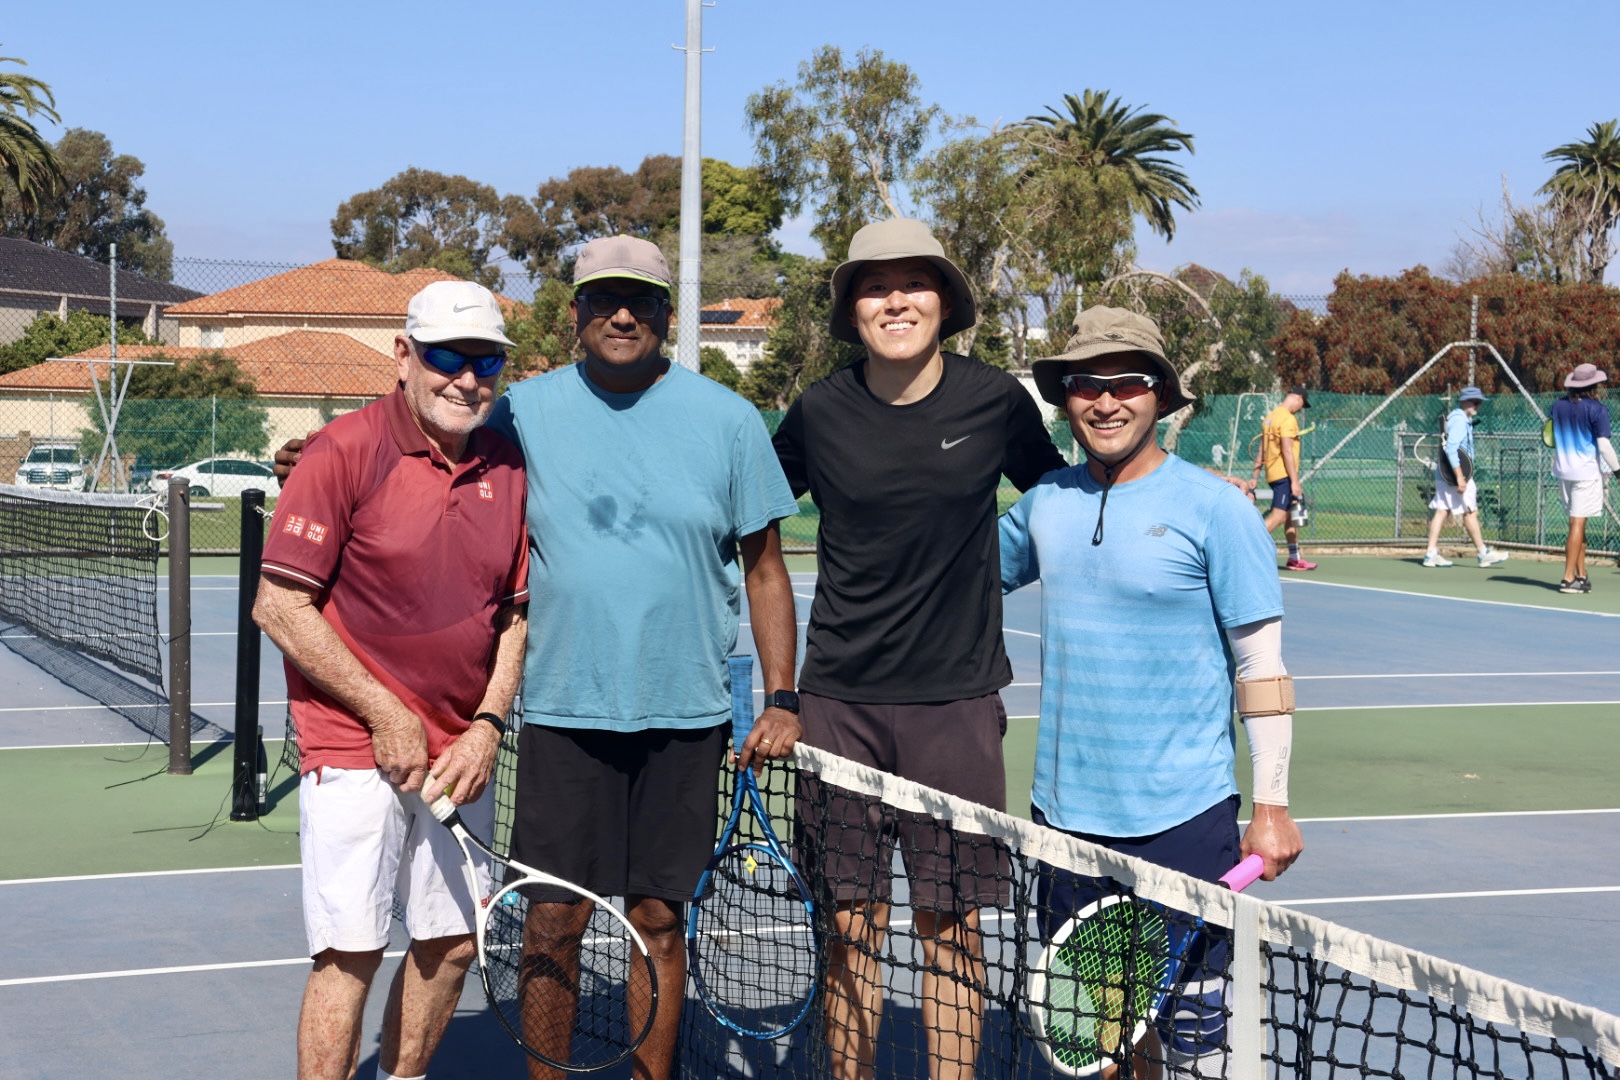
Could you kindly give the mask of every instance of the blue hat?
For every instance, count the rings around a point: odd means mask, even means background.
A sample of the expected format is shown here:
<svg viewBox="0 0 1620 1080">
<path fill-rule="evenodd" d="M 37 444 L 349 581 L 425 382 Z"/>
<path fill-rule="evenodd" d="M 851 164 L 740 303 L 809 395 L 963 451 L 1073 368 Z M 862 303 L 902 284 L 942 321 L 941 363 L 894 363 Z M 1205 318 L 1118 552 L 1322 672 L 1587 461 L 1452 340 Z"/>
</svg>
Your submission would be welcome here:
<svg viewBox="0 0 1620 1080">
<path fill-rule="evenodd" d="M 1458 400 L 1459 404 L 1466 403 L 1472 401 L 1484 402 L 1486 399 L 1484 393 L 1477 387 L 1473 386 L 1469 386 L 1462 389 L 1459 395 Z"/>
</svg>

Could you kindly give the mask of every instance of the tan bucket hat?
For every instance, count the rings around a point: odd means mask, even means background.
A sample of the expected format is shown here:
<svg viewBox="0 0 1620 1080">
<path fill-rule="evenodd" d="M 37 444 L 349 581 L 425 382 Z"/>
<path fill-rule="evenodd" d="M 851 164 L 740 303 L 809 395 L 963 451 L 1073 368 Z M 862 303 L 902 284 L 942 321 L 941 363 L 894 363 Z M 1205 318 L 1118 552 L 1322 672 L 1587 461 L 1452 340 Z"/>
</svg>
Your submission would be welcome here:
<svg viewBox="0 0 1620 1080">
<path fill-rule="evenodd" d="M 859 333 L 849 320 L 850 301 L 848 294 L 854 277 L 866 262 L 924 257 L 940 272 L 951 294 L 951 314 L 943 320 L 940 331 L 941 341 L 977 323 L 976 301 L 965 275 L 945 254 L 942 246 L 922 221 L 905 218 L 893 218 L 864 226 L 852 237 L 846 261 L 838 266 L 831 279 L 832 306 L 829 323 L 830 334 L 836 339 L 855 344 L 861 344 Z"/>
<path fill-rule="evenodd" d="M 1127 309 L 1097 306 L 1082 311 L 1076 320 L 1075 330 L 1061 355 L 1033 360 L 1031 367 L 1038 392 L 1045 401 L 1060 408 L 1066 406 L 1066 396 L 1061 383 L 1067 364 L 1117 353 L 1143 352 L 1154 360 L 1164 380 L 1164 415 L 1172 413 L 1192 403 L 1194 399 L 1183 387 L 1178 372 L 1167 358 L 1159 329 L 1151 319 Z"/>
</svg>

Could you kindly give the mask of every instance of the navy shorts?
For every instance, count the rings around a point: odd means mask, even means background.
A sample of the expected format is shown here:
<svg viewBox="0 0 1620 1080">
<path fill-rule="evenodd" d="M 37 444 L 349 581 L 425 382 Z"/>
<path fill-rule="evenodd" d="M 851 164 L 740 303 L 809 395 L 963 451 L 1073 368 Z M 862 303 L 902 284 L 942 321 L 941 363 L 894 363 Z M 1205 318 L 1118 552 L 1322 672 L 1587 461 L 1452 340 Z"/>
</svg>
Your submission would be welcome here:
<svg viewBox="0 0 1620 1080">
<path fill-rule="evenodd" d="M 1285 478 L 1272 484 L 1272 495 L 1271 508 L 1275 510 L 1288 511 L 1295 502 L 1290 481 Z"/>
<path fill-rule="evenodd" d="M 1129 855 L 1214 883 L 1241 860 L 1241 841 L 1237 821 L 1240 799 L 1235 794 L 1181 824 L 1151 836 L 1123 838 L 1077 833 L 1069 834 Z M 1104 896 L 1118 892 L 1098 880 L 1043 865 L 1039 872 L 1037 895 L 1042 941 L 1049 941 L 1079 911 Z M 1228 939 L 1218 930 L 1201 934 L 1189 958 L 1186 974 L 1191 983 L 1207 977 L 1219 977 L 1227 965 Z M 1032 807 L 1032 818 L 1037 825 L 1051 827 L 1039 807 Z"/>
<path fill-rule="evenodd" d="M 511 858 L 608 897 L 651 897 L 678 904 L 690 899 L 716 843 L 719 777 L 729 732 L 728 725 L 692 730 L 654 729 L 630 733 L 524 725 L 520 732 Z M 573 899 L 566 893 L 556 897 L 533 896 L 538 901 Z"/>
</svg>

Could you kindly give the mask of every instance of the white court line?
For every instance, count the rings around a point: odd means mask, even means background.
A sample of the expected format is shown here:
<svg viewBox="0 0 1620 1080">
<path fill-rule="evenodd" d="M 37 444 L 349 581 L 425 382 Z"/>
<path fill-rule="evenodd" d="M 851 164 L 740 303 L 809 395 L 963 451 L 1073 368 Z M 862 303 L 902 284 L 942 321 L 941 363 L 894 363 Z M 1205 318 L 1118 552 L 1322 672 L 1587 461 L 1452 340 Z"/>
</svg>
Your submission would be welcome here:
<svg viewBox="0 0 1620 1080">
<path fill-rule="evenodd" d="M 1567 700 L 1563 701 L 1457 702 L 1413 704 L 1409 703 L 1374 705 L 1344 705 L 1305 707 L 1296 707 L 1295 714 L 1322 711 L 1376 711 L 1404 709 L 1481 708 L 1551 707 L 1597 705 L 1620 705 L 1620 700 Z M 1011 716 L 1009 720 L 1038 720 L 1038 716 Z M 1015 684 L 1009 686 L 1038 687 L 1039 683 Z"/>
<path fill-rule="evenodd" d="M 1577 615 L 1585 615 L 1609 618 L 1620 618 L 1620 614 L 1571 608 L 1556 608 L 1545 605 L 1527 604 L 1514 602 L 1458 597 L 1377 587 L 1354 585 L 1297 578 L 1283 578 L 1283 584 L 1349 589 L 1452 602 L 1491 605 Z"/>
<path fill-rule="evenodd" d="M 168 711 L 168 701 L 157 703 L 110 705 L 95 704 L 91 705 L 42 706 L 30 707 L 8 707 L 0 708 L 0 714 L 19 713 L 83 711 L 113 711 L 123 709 L 152 708 Z M 200 708 L 235 706 L 235 701 L 222 701 L 218 702 L 192 702 L 193 710 Z M 289 703 L 285 700 L 260 701 L 260 706 L 284 706 Z"/>
<path fill-rule="evenodd" d="M 1620 886 L 1593 886 L 1585 887 L 1497 890 L 1333 897 L 1290 899 L 1267 899 L 1266 902 L 1290 908 L 1334 904 L 1396 902 L 1532 896 L 1550 896 L 1607 893 L 1620 893 Z"/>
<path fill-rule="evenodd" d="M 47 984 L 157 975 L 195 973 L 300 965 L 308 966 L 313 962 L 308 956 L 287 959 L 179 966 L 84 973 L 67 975 L 30 977 L 0 980 L 0 987 Z M 404 950 L 384 952 L 384 958 L 396 958 L 404 955 Z"/>
<path fill-rule="evenodd" d="M 1474 679 L 1496 677 L 1538 677 L 1613 676 L 1620 675 L 1620 671 L 1533 671 L 1529 672 L 1464 672 L 1385 674 L 1326 675 L 1293 676 L 1295 681 L 1314 680 L 1461 678 Z"/>
<path fill-rule="evenodd" d="M 1516 817 L 1563 816 L 1590 814 L 1620 814 L 1620 808 L 1593 808 L 1582 809 L 1525 811 L 1469 812 L 1393 815 L 1365 815 L 1334 817 L 1300 818 L 1296 822 L 1338 823 L 1349 822 L 1423 821 L 1429 820 Z"/>
<path fill-rule="evenodd" d="M 0 886 L 15 885 L 30 885 L 144 878 L 184 876 L 202 874 L 231 873 L 285 870 L 299 870 L 302 864 L 281 864 L 175 870 L 147 871 L 5 880 L 0 880 Z"/>
</svg>

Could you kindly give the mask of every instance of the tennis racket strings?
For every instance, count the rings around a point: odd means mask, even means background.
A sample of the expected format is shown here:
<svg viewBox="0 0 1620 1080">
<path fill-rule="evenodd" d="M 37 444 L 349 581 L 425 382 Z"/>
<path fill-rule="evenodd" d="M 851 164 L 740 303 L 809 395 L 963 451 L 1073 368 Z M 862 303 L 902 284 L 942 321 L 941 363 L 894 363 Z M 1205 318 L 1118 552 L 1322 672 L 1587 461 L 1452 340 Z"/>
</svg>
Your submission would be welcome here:
<svg viewBox="0 0 1620 1080">
<path fill-rule="evenodd" d="M 503 856 L 469 831 L 447 798 L 441 798 L 430 810 L 454 834 L 465 855 L 465 872 L 476 896 L 480 891 L 478 864 L 487 859 L 493 891 L 479 902 L 477 935 L 479 972 L 489 1004 L 499 1023 L 527 1054 L 544 1064 L 569 1073 L 592 1072 L 625 1061 L 648 1036 L 658 1004 L 656 974 L 650 954 L 624 914 L 591 892 Z"/>
</svg>

